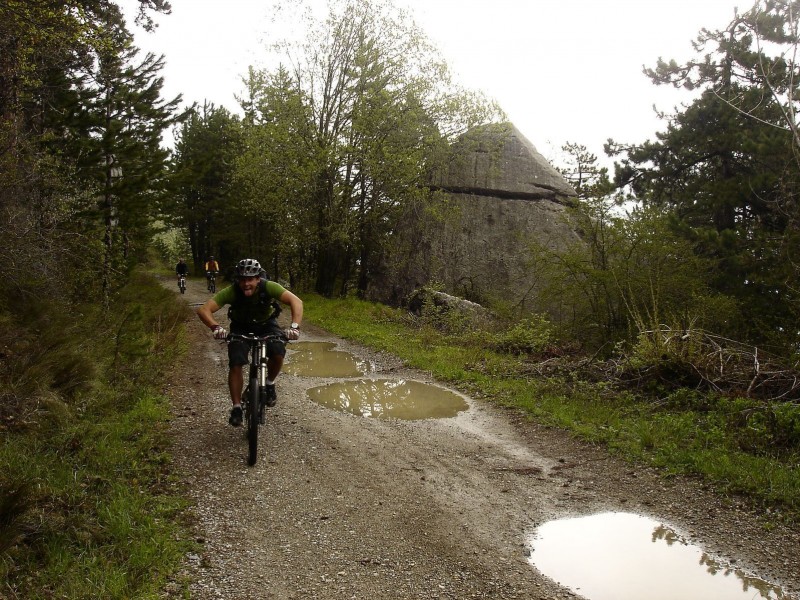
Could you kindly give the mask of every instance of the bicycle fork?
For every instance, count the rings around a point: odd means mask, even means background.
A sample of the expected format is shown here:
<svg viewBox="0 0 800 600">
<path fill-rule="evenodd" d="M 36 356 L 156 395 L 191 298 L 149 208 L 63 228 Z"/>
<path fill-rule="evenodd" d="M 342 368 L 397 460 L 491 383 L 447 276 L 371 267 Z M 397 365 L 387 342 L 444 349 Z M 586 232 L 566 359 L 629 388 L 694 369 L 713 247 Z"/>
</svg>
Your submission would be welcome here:
<svg viewBox="0 0 800 600">
<path fill-rule="evenodd" d="M 259 420 L 261 424 L 264 424 L 264 415 L 266 403 L 266 383 L 268 375 L 267 354 L 266 344 L 260 343 L 257 350 L 258 354 L 257 358 L 259 391 Z"/>
</svg>

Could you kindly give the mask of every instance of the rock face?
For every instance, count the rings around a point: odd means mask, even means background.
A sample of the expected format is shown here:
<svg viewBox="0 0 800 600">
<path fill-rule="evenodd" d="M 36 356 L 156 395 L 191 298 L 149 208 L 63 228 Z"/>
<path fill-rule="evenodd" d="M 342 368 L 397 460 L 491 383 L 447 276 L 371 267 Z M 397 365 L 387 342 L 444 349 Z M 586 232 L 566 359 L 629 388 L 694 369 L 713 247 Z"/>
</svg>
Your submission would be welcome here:
<svg viewBox="0 0 800 600">
<path fill-rule="evenodd" d="M 419 221 L 410 224 L 413 252 L 406 263 L 393 269 L 393 290 L 387 296 L 390 301 L 397 301 L 417 287 L 432 283 L 439 284 L 446 292 L 480 302 L 496 300 L 541 311 L 542 306 L 532 306 L 531 300 L 542 283 L 542 273 L 530 248 L 532 244 L 540 244 L 552 249 L 561 248 L 579 239 L 566 220 L 566 205 L 575 200 L 575 193 L 566 181 L 511 123 L 479 127 L 463 136 L 453 147 L 447 169 L 432 178 L 432 186 L 447 196 L 446 208 L 441 219 L 434 223 Z"/>
<path fill-rule="evenodd" d="M 536 149 L 511 123 L 478 128 L 463 136 L 454 147 L 449 167 L 446 172 L 434 178 L 434 185 L 455 194 L 465 194 L 495 198 L 559 201 L 563 199 L 574 197 L 575 193 L 560 173 L 556 171 Z"/>
<path fill-rule="evenodd" d="M 575 198 L 575 193 L 566 181 L 512 124 L 487 126 L 470 132 L 454 145 L 452 159 L 446 173 L 435 179 L 434 185 L 447 193 L 456 213 L 455 218 L 447 219 L 440 235 L 431 240 L 431 279 L 442 282 L 447 291 L 480 301 L 499 300 L 515 305 L 522 304 L 532 308 L 531 301 L 541 284 L 542 274 L 531 248 L 531 244 L 541 244 L 548 248 L 561 248 L 577 240 L 577 235 L 567 222 L 564 207 Z"/>
</svg>

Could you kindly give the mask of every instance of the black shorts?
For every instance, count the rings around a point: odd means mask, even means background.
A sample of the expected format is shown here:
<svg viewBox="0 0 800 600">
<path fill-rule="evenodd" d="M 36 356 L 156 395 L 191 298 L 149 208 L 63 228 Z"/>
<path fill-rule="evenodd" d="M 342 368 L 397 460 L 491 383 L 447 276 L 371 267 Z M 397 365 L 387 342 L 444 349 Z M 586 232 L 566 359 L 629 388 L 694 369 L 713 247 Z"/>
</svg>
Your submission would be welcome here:
<svg viewBox="0 0 800 600">
<path fill-rule="evenodd" d="M 250 345 L 244 341 L 235 340 L 228 343 L 229 368 L 235 366 L 241 366 L 249 364 L 249 353 Z M 275 321 L 267 324 L 256 326 L 241 326 L 231 323 L 231 332 L 241 334 L 252 334 L 261 336 L 274 335 L 280 335 L 284 333 Z M 268 358 L 274 356 L 285 356 L 286 352 L 284 341 L 275 340 L 267 343 L 267 354 Z"/>
</svg>

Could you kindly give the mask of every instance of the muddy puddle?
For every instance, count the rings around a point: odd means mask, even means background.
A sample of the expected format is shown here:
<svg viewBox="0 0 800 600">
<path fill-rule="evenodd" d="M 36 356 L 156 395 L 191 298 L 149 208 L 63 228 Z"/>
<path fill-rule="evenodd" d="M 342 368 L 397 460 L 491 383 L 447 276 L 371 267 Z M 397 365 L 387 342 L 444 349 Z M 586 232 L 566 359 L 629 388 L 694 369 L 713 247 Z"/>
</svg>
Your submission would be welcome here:
<svg viewBox="0 0 800 600">
<path fill-rule="evenodd" d="M 392 419 L 415 420 L 452 417 L 467 409 L 468 405 L 464 398 L 454 392 L 441 387 L 412 380 L 362 379 L 335 383 L 310 389 L 307 394 L 311 400 L 331 409 L 359 416 L 381 419 Z"/>
<path fill-rule="evenodd" d="M 313 377 L 357 377 L 368 373 L 371 369 L 371 365 L 366 361 L 358 359 L 351 353 L 335 350 L 336 344 L 328 342 L 295 342 L 286 347 L 288 351 L 284 368 L 284 372 L 294 375 Z"/>
<path fill-rule="evenodd" d="M 530 540 L 530 563 L 543 574 L 589 600 L 683 600 L 690 598 L 709 600 L 736 600 L 783 599 L 789 597 L 777 586 L 752 576 L 731 564 L 724 563 L 688 542 L 670 526 L 640 515 L 611 512 L 588 516 L 551 521 L 540 526 Z"/>
</svg>

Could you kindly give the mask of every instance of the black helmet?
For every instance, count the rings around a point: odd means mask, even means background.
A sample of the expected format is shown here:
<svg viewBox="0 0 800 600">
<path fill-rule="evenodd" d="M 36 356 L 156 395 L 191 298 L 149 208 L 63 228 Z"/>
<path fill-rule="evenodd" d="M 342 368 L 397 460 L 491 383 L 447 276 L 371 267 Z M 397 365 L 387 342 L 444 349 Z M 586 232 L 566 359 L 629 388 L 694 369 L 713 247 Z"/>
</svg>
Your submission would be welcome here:
<svg viewBox="0 0 800 600">
<path fill-rule="evenodd" d="M 263 270 L 259 262 L 254 259 L 241 259 L 237 265 L 235 273 L 237 277 L 256 277 L 261 276 Z"/>
</svg>

